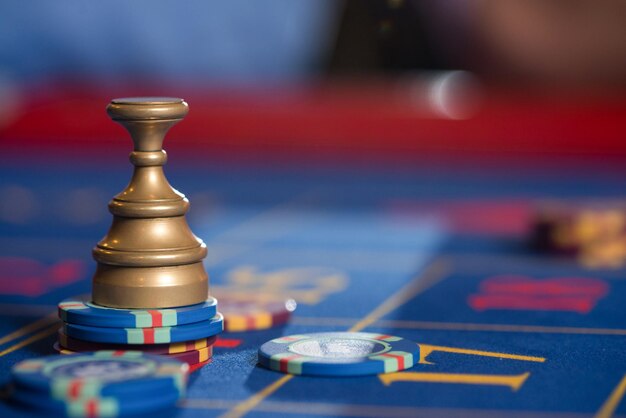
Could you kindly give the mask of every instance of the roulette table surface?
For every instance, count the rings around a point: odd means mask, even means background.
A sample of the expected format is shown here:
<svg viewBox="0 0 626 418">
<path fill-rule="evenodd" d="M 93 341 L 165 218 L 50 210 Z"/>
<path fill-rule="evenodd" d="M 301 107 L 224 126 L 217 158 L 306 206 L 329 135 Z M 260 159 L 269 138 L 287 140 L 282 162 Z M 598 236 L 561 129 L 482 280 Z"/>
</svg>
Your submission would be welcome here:
<svg viewBox="0 0 626 418">
<path fill-rule="evenodd" d="M 180 403 L 175 416 L 321 417 L 507 416 L 540 417 L 626 416 L 626 309 L 626 282 L 622 265 L 588 267 L 574 259 L 537 253 L 528 244 L 534 206 L 542 200 L 621 199 L 626 189 L 624 103 L 605 103 L 599 111 L 587 102 L 561 104 L 504 99 L 486 104 L 480 114 L 463 121 L 414 116 L 397 103 L 367 121 L 361 117 L 371 111 L 371 98 L 343 92 L 339 101 L 326 93 L 313 97 L 253 94 L 245 97 L 194 93 L 189 96 L 190 120 L 173 129 L 164 146 L 170 155 L 166 173 L 173 185 L 190 198 L 189 224 L 210 251 L 205 263 L 213 294 L 292 298 L 299 304 L 288 323 L 263 330 L 221 334 L 214 346 L 212 361 L 191 375 L 186 400 Z M 104 105 L 121 91 L 103 92 L 95 88 L 90 92 L 55 89 L 37 95 L 29 111 L 0 130 L 0 143 L 5 150 L 0 159 L 0 374 L 6 381 L 14 364 L 28 358 L 52 354 L 57 331 L 56 303 L 89 292 L 95 264 L 89 252 L 111 224 L 105 203 L 127 183 L 131 171 L 124 156 L 131 148 L 123 131 L 106 120 Z M 287 335 L 350 330 L 395 335 L 417 342 L 420 347 L 419 363 L 406 371 L 374 376 L 333 378 L 286 375 L 258 366 L 257 348 L 268 340 Z M 8 402 L 1 402 L 0 415 L 14 418 L 27 413 Z"/>
</svg>

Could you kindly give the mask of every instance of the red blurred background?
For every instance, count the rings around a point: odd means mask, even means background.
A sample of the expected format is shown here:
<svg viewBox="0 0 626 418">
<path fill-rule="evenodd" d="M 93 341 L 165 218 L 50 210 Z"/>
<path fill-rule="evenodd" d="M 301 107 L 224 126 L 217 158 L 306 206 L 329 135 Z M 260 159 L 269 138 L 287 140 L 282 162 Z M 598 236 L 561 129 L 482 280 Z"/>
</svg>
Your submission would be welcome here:
<svg viewBox="0 0 626 418">
<path fill-rule="evenodd" d="M 621 162 L 626 156 L 626 28 L 617 17 L 626 13 L 622 2 L 495 1 L 477 0 L 468 2 L 392 1 L 299 2 L 290 8 L 280 1 L 271 1 L 250 26 L 222 28 L 220 19 L 237 23 L 245 12 L 219 4 L 208 10 L 198 3 L 175 7 L 168 2 L 155 2 L 147 16 L 138 15 L 111 32 L 106 21 L 132 7 L 118 3 L 67 10 L 61 22 L 41 30 L 35 23 L 51 20 L 43 4 L 38 13 L 24 18 L 15 7 L 3 5 L 5 16 L 14 16 L 14 31 L 25 34 L 17 44 L 2 43 L 0 140 L 4 154 L 48 159 L 58 151 L 68 157 L 96 152 L 103 155 L 129 149 L 120 127 L 110 122 L 103 109 L 114 96 L 167 95 L 184 97 L 190 104 L 190 116 L 173 130 L 166 146 L 191 158 L 216 158 L 258 162 L 312 160 L 341 162 L 367 161 L 415 163 L 434 158 L 464 160 L 475 156 L 497 162 L 532 158 L 535 163 L 574 159 Z M 173 38 L 172 56 L 151 56 L 149 47 L 158 46 L 168 51 L 166 39 Z M 34 57 L 30 43 L 43 42 L 46 53 Z M 212 29 L 213 42 L 205 42 L 196 27 Z M 152 31 L 130 31 L 131 25 L 144 25 Z M 34 26 L 18 26 L 20 19 L 31 19 Z M 154 31 L 158 26 L 171 25 L 178 30 Z M 125 35 L 132 40 L 128 45 L 115 42 Z M 249 57 L 255 53 L 256 61 L 228 57 Z M 217 15 L 203 18 L 200 11 Z M 268 35 L 262 44 L 258 35 Z"/>
</svg>

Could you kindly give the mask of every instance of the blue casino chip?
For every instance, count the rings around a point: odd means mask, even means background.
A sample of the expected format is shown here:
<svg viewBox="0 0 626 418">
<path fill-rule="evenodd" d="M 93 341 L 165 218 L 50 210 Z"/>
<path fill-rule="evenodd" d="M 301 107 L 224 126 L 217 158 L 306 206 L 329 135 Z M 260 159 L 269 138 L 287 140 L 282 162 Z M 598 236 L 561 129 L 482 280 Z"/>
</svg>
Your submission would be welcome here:
<svg viewBox="0 0 626 418">
<path fill-rule="evenodd" d="M 94 353 L 62 356 L 57 355 L 22 361 L 13 367 L 12 376 L 15 386 L 59 401 L 75 401 L 79 399 L 113 397 L 132 400 L 138 396 L 162 395 L 172 393 L 179 397 L 183 396 L 186 388 L 189 366 L 185 363 L 162 356 L 149 355 L 136 351 L 99 351 Z"/>
<path fill-rule="evenodd" d="M 327 333 L 301 334 L 283 337 L 272 340 L 262 345 L 258 352 L 260 364 L 272 370 L 298 375 L 333 376 L 357 376 L 396 372 L 410 368 L 419 362 L 420 347 L 414 342 L 398 337 L 381 334 L 354 332 L 331 332 Z"/>
<path fill-rule="evenodd" d="M 210 320 L 170 327 L 148 328 L 113 328 L 97 327 L 65 323 L 63 327 L 64 334 L 77 339 L 94 342 L 105 343 L 132 344 L 160 344 L 194 340 L 210 337 L 218 334 L 223 331 L 223 317 L 219 312 Z"/>
<path fill-rule="evenodd" d="M 90 302 L 90 297 L 79 297 L 62 301 L 58 306 L 59 317 L 65 322 L 82 325 L 102 327 L 131 328 L 149 328 L 175 326 L 209 320 L 217 314 L 217 299 L 210 297 L 203 303 L 177 308 L 148 310 L 140 309 L 120 309 L 101 306 Z"/>
<path fill-rule="evenodd" d="M 43 397 L 32 392 L 15 388 L 11 396 L 14 401 L 33 410 L 37 410 L 44 413 L 64 416 L 72 418 L 103 418 L 126 417 L 139 417 L 148 415 L 152 418 L 167 416 L 173 411 L 179 398 L 177 394 L 173 392 L 156 396 L 137 396 L 131 399 L 120 399 L 116 397 L 88 397 L 71 400 L 65 399 L 55 399 L 51 397 Z"/>
</svg>

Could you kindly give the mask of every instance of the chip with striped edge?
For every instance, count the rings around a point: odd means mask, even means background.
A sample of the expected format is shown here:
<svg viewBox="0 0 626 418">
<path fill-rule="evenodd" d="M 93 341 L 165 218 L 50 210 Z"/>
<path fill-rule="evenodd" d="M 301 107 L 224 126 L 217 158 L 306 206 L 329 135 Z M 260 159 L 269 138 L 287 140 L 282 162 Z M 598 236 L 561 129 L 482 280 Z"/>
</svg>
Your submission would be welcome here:
<svg viewBox="0 0 626 418">
<path fill-rule="evenodd" d="M 265 343 L 259 348 L 258 355 L 259 363 L 272 370 L 298 375 L 333 376 L 357 376 L 396 372 L 410 368 L 419 361 L 419 346 L 414 342 L 399 337 L 382 334 L 355 332 L 330 332 L 326 333 L 300 334 L 278 338 Z"/>
<path fill-rule="evenodd" d="M 218 336 L 213 336 L 194 340 L 161 344 L 132 345 L 132 350 L 135 350 L 150 354 L 157 354 L 164 355 L 181 353 L 198 350 L 214 345 Z M 80 352 L 89 352 L 105 350 L 114 351 L 121 351 L 130 350 L 127 344 L 96 343 L 73 338 L 66 335 L 61 328 L 58 331 L 58 340 L 60 347 L 73 351 Z"/>
<path fill-rule="evenodd" d="M 59 303 L 58 308 L 59 317 L 65 322 L 76 324 L 101 327 L 128 328 L 150 328 L 174 326 L 204 321 L 213 318 L 217 312 L 217 300 L 211 296 L 203 303 L 176 308 L 148 310 L 138 309 L 119 309 L 102 306 L 92 303 L 89 295 L 66 300 Z"/>
<path fill-rule="evenodd" d="M 291 299 L 268 301 L 249 298 L 239 298 L 227 296 L 219 297 L 220 311 L 224 316 L 225 320 L 224 329 L 227 332 L 238 332 L 254 330 L 262 330 L 286 323 L 297 306 L 295 300 Z"/>
<path fill-rule="evenodd" d="M 223 331 L 223 316 L 218 312 L 214 317 L 209 320 L 195 323 L 182 325 L 171 327 L 149 328 L 108 328 L 64 323 L 63 328 L 63 332 L 68 336 L 83 340 L 95 342 L 106 343 L 139 345 L 152 344 L 159 344 L 186 341 L 210 337 L 218 334 Z"/>
<path fill-rule="evenodd" d="M 162 356 L 150 355 L 135 351 L 118 352 L 114 351 L 99 351 L 94 353 L 63 356 L 56 355 L 22 361 L 12 368 L 12 379 L 16 386 L 48 396 L 53 399 L 63 401 L 74 401 L 87 398 L 114 397 L 121 399 L 131 399 L 139 395 L 160 394 L 174 392 L 179 397 L 184 395 L 189 367 L 186 363 Z"/>
<path fill-rule="evenodd" d="M 180 353 L 170 354 L 164 354 L 164 356 L 178 360 L 186 363 L 190 365 L 195 365 L 195 364 L 204 362 L 212 358 L 213 352 L 213 346 L 208 346 L 203 348 L 197 349 Z M 61 354 L 68 355 L 75 354 L 79 354 L 80 352 L 73 351 L 61 346 L 57 341 L 53 346 L 54 349 Z"/>
<path fill-rule="evenodd" d="M 193 373 L 197 371 L 206 365 L 210 363 L 212 359 L 209 359 L 209 360 L 199 363 L 195 364 L 190 366 L 190 370 L 189 368 L 190 373 Z"/>
<path fill-rule="evenodd" d="M 10 396 L 14 401 L 32 410 L 36 410 L 44 413 L 49 417 L 53 412 L 55 416 L 66 416 L 72 418 L 104 418 L 145 416 L 149 413 L 151 418 L 171 416 L 179 399 L 178 395 L 172 392 L 156 396 L 145 395 L 123 400 L 116 397 L 88 397 L 71 400 L 63 399 L 56 399 L 49 397 L 43 397 L 32 392 L 15 388 Z"/>
</svg>

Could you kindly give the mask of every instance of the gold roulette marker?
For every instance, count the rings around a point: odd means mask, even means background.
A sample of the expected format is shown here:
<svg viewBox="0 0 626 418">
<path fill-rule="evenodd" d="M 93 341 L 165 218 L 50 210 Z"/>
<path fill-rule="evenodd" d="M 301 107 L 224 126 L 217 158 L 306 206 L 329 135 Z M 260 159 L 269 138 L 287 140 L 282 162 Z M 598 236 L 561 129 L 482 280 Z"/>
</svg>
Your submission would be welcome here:
<svg viewBox="0 0 626 418">
<path fill-rule="evenodd" d="M 163 167 L 167 160 L 167 155 L 162 146 L 166 132 L 188 114 L 188 105 L 182 98 L 133 98 L 115 99 L 107 107 L 107 114 L 130 133 L 135 148 L 130 154 L 130 160 L 134 167 L 133 177 L 127 187 L 109 202 L 109 210 L 113 215 L 113 222 L 107 234 L 93 250 L 93 256 L 98 264 L 93 280 L 93 301 L 100 305 L 121 308 L 164 308 L 190 305 L 203 302 L 208 295 L 208 276 L 201 262 L 207 253 L 206 245 L 191 232 L 185 217 L 190 203 L 185 196 L 171 187 L 164 174 Z"/>
</svg>

